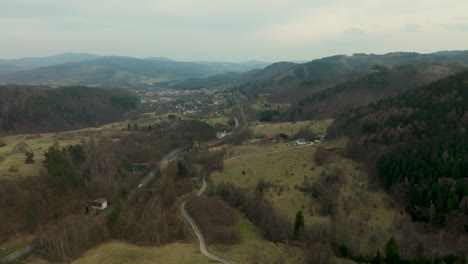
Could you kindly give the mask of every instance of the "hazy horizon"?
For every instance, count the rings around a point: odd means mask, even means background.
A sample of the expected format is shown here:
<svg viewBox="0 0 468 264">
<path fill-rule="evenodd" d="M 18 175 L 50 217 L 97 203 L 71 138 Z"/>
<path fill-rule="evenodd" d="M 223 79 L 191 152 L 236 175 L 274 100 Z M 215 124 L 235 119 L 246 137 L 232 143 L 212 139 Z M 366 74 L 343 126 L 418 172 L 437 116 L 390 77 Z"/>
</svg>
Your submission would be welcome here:
<svg viewBox="0 0 468 264">
<path fill-rule="evenodd" d="M 97 2 L 89 0 L 74 1 L 44 0 L 4 0 L 0 5 L 0 22 L 8 27 L 0 28 L 2 39 L 0 58 L 10 59 L 29 57 L 44 57 L 68 52 L 137 57 L 165 57 L 180 61 L 224 61 L 239 62 L 253 60 L 273 62 L 280 61 L 305 61 L 338 54 L 368 53 L 383 54 L 397 51 L 427 53 L 444 50 L 465 50 L 468 46 L 468 17 L 465 13 L 468 8 L 468 2 L 459 0 L 403 1 L 349 1 L 339 0 L 325 1 L 285 0 L 231 1 L 200 0 L 196 2 L 180 0 L 170 2 L 142 0 L 122 3 L 106 0 Z"/>
<path fill-rule="evenodd" d="M 379 55 L 383 55 L 391 53 L 406 52 L 414 52 L 422 54 L 428 54 L 437 52 L 452 51 L 468 51 L 468 49 L 463 50 L 462 49 L 458 50 L 436 50 L 428 52 L 408 51 L 391 51 L 383 53 L 371 53 L 363 51 L 361 52 L 356 52 L 352 54 L 341 53 L 331 54 L 319 57 L 290 60 L 268 61 L 255 59 L 255 58 L 239 61 L 231 61 L 219 59 L 215 60 L 179 60 L 169 57 L 163 55 L 159 56 L 142 56 L 144 57 L 127 56 L 115 54 L 96 54 L 89 52 L 66 52 L 46 55 L 42 56 L 38 56 L 18 57 L 12 58 L 0 57 L 0 59 L 11 60 L 24 59 L 43 58 L 57 56 L 67 54 L 84 54 L 93 55 L 101 57 L 125 57 L 141 59 L 147 59 L 156 58 L 167 59 L 172 61 L 185 62 L 217 62 L 240 63 L 244 63 L 252 61 L 268 63 L 285 62 L 294 62 L 298 63 L 303 62 L 330 57 L 338 55 L 351 56 L 355 54 Z"/>
</svg>

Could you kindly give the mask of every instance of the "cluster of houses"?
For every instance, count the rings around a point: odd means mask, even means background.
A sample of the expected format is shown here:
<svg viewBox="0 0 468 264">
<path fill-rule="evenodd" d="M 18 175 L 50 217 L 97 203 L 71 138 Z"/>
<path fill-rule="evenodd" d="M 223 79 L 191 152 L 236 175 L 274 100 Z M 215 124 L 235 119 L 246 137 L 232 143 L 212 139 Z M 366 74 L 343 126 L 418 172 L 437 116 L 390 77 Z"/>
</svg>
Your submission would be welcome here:
<svg viewBox="0 0 468 264">
<path fill-rule="evenodd" d="M 138 96 L 144 105 L 146 111 L 161 113 L 164 112 L 176 112 L 183 115 L 191 115 L 202 112 L 212 108 L 218 108 L 227 103 L 232 97 L 232 93 L 224 91 L 220 89 L 207 89 L 191 90 L 159 89 L 146 88 L 140 87 L 140 88 L 131 90 L 131 92 Z"/>
<path fill-rule="evenodd" d="M 319 134 L 312 140 L 308 140 L 305 138 L 298 138 L 296 141 L 297 144 L 299 145 L 303 145 L 317 143 L 323 142 L 325 140 L 325 136 L 320 134 Z"/>
<path fill-rule="evenodd" d="M 294 141 L 299 145 L 304 145 L 308 144 L 319 143 L 325 141 L 325 135 L 319 134 L 313 138 L 309 139 L 305 138 L 298 138 Z M 270 141 L 275 142 L 286 140 L 286 138 L 281 136 L 281 134 L 279 135 L 267 134 L 269 135 L 265 135 L 265 139 Z"/>
</svg>

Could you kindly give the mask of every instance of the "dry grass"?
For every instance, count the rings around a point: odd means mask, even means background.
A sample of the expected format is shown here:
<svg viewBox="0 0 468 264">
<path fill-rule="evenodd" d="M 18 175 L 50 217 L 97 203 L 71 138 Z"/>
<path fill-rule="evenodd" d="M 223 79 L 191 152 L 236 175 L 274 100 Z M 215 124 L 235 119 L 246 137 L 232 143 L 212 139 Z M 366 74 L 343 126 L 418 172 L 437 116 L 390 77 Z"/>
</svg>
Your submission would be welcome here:
<svg viewBox="0 0 468 264">
<path fill-rule="evenodd" d="M 291 220 L 294 217 L 296 212 L 303 209 L 307 204 L 308 198 L 294 187 L 302 185 L 305 175 L 312 179 L 318 178 L 323 169 L 318 167 L 313 161 L 313 157 L 316 147 L 312 145 L 310 146 L 274 153 L 255 156 L 242 157 L 226 162 L 224 168 L 224 172 L 217 172 L 211 175 L 211 177 L 214 183 L 229 182 L 253 192 L 259 180 L 263 179 L 277 186 L 276 190 L 272 187 L 265 195 L 266 198 L 272 201 L 277 209 Z M 247 146 L 246 149 L 255 151 L 252 153 L 257 153 L 259 149 L 255 149 L 251 146 Z M 244 146 L 236 147 L 237 152 L 242 153 L 246 153 L 240 150 Z M 281 187 L 284 191 L 279 191 Z M 270 144 L 274 146 L 279 144 Z M 261 147 L 266 149 L 266 146 Z"/>
<path fill-rule="evenodd" d="M 289 108 L 291 105 L 292 104 L 284 103 L 270 103 L 268 99 L 269 95 L 270 94 L 260 94 L 260 98 L 256 103 L 251 105 L 252 109 L 258 111 L 262 111 L 270 109 L 273 110 L 280 110 Z M 269 107 L 265 107 L 265 104 L 269 104 L 271 106 Z"/>
<path fill-rule="evenodd" d="M 0 244 L 0 247 L 2 247 L 6 249 L 5 251 L 0 251 L 0 258 L 2 258 L 19 250 L 29 245 L 33 239 L 33 236 L 29 235 L 19 235 L 9 240 L 8 242 Z"/>
<path fill-rule="evenodd" d="M 276 123 L 264 124 L 259 124 L 254 127 L 254 136 L 271 135 L 269 134 L 277 135 L 283 133 L 289 135 L 290 137 L 297 133 L 301 127 L 309 127 L 310 130 L 315 133 L 325 134 L 328 127 L 333 121 L 333 119 L 328 119 L 324 120 L 301 121 L 295 122 Z"/>
<path fill-rule="evenodd" d="M 256 153 L 260 153 L 272 151 L 276 151 L 284 149 L 290 148 L 295 145 L 292 143 L 264 144 L 257 144 L 258 140 L 253 141 L 249 142 L 244 142 L 242 146 L 229 146 L 226 150 L 226 159 L 242 155 L 248 155 Z"/>
<path fill-rule="evenodd" d="M 211 177 L 214 183 L 229 182 L 253 192 L 259 180 L 263 179 L 277 186 L 264 193 L 264 197 L 273 202 L 276 209 L 293 221 L 297 210 L 303 210 L 305 217 L 306 227 L 314 224 L 331 223 L 331 217 L 320 215 L 320 201 L 298 190 L 294 186 L 301 186 L 306 175 L 312 183 L 316 180 L 323 171 L 330 171 L 338 168 L 343 171 L 344 180 L 336 195 L 337 210 L 335 219 L 340 220 L 335 222 L 342 230 L 338 232 L 343 235 L 344 244 L 351 244 L 357 252 L 373 254 L 382 247 L 391 235 L 396 235 L 397 229 L 395 219 L 405 219 L 406 215 L 389 208 L 386 202 L 390 197 L 382 190 L 371 189 L 368 185 L 367 175 L 355 162 L 335 155 L 325 166 L 319 166 L 313 161 L 316 145 L 306 147 L 269 154 L 242 157 L 225 162 L 224 171 L 213 173 Z M 227 153 L 235 152 L 244 154 L 255 153 L 260 149 L 272 148 L 279 144 L 271 144 L 256 147 L 251 145 L 228 148 Z M 340 140 L 321 143 L 326 149 L 331 148 L 344 147 L 347 139 Z"/>
<path fill-rule="evenodd" d="M 145 264 L 153 263 L 170 264 L 205 264 L 210 263 L 209 259 L 202 255 L 194 244 L 178 243 L 173 243 L 159 247 L 146 247 L 133 245 L 123 242 L 111 241 L 91 250 L 87 252 L 81 257 L 73 262 L 73 264 L 118 264 L 122 263 Z"/>
<path fill-rule="evenodd" d="M 220 117 L 218 117 L 206 119 L 200 119 L 200 121 L 206 122 L 211 125 L 213 125 L 221 123 L 227 123 L 229 120 L 229 118 L 224 116 Z"/>
<path fill-rule="evenodd" d="M 60 137 L 51 133 L 46 134 L 39 134 L 35 136 L 31 135 L 21 135 L 4 137 L 2 140 L 7 145 L 0 148 L 0 156 L 4 157 L 4 160 L 0 162 L 0 179 L 10 179 L 25 176 L 34 176 L 38 174 L 43 167 L 44 154 L 48 149 L 48 148 L 54 144 L 54 140 L 57 140 L 61 146 L 66 146 L 72 144 L 76 144 L 80 142 L 79 138 L 60 139 Z M 34 158 L 35 162 L 32 164 L 24 164 L 25 157 L 24 153 L 14 151 L 15 146 L 21 142 L 25 142 L 28 146 L 28 148 L 34 152 Z M 10 167 L 15 167 L 19 170 L 16 172 L 9 172 Z"/>
<path fill-rule="evenodd" d="M 12 179 L 27 176 L 36 176 L 43 168 L 44 153 L 53 145 L 56 139 L 62 147 L 74 144 L 78 144 L 83 138 L 93 138 L 97 139 L 105 137 L 117 136 L 127 133 L 128 124 L 131 124 L 133 130 L 135 123 L 140 128 L 145 128 L 149 125 L 154 125 L 163 121 L 168 121 L 167 114 L 162 115 L 154 115 L 150 117 L 132 121 L 119 122 L 107 124 L 96 128 L 87 128 L 71 131 L 55 133 L 33 134 L 28 134 L 9 136 L 0 139 L 6 146 L 0 147 L 0 180 L 5 179 Z M 23 140 L 28 146 L 28 148 L 34 152 L 34 158 L 35 162 L 32 164 L 24 164 L 25 157 L 24 153 L 16 152 L 13 151 L 14 147 Z M 18 171 L 13 173 L 8 170 L 12 167 L 16 167 Z"/>
<path fill-rule="evenodd" d="M 210 246 L 209 248 L 210 252 L 237 263 L 251 264 L 262 263 L 286 263 L 291 264 L 300 263 L 304 263 L 304 257 L 305 255 L 303 251 L 299 249 L 269 242 L 262 239 L 257 232 L 256 228 L 246 219 L 242 216 L 239 215 L 238 227 L 240 232 L 240 236 L 241 240 L 239 244 L 227 246 Z"/>
</svg>

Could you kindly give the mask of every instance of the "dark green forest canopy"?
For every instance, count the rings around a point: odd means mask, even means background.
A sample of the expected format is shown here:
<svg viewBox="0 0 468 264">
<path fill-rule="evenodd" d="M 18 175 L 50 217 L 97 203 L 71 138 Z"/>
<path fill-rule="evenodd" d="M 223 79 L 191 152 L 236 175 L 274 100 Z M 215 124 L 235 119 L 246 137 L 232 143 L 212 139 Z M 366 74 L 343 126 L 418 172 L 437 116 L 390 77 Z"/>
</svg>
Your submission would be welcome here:
<svg viewBox="0 0 468 264">
<path fill-rule="evenodd" d="M 352 137 L 356 149 L 363 148 L 358 158 L 364 158 L 365 153 L 377 153 L 378 158 L 375 162 L 379 176 L 388 190 L 397 190 L 406 198 L 407 210 L 415 220 L 432 223 L 438 226 L 444 226 L 447 214 L 453 212 L 466 213 L 468 198 L 468 72 L 463 72 L 408 92 L 394 98 L 383 100 L 369 106 L 358 108 L 336 121 L 330 130 L 333 135 L 340 131 Z"/>
</svg>

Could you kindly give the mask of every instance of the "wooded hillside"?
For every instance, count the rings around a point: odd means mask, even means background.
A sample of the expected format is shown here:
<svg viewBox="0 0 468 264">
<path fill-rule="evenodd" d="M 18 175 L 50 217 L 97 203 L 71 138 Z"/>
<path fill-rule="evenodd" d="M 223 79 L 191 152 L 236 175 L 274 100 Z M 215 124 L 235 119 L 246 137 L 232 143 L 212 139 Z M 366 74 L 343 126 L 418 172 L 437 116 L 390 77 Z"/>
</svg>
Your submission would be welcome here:
<svg viewBox="0 0 468 264">
<path fill-rule="evenodd" d="M 29 133 L 52 132 L 75 129 L 86 127 L 103 125 L 102 124 L 121 120 L 125 114 L 134 109 L 138 106 L 139 102 L 138 98 L 123 90 L 81 87 L 67 87 L 55 89 L 46 89 L 34 90 L 27 88 L 4 86 L 0 86 L 0 134 L 14 134 Z"/>
<path fill-rule="evenodd" d="M 437 226 L 444 226 L 449 220 L 464 219 L 465 225 L 461 220 L 457 228 L 468 230 L 467 220 L 468 206 L 468 129 L 468 72 L 461 73 L 408 92 L 394 98 L 380 101 L 369 106 L 357 108 L 336 121 L 329 130 L 330 137 L 344 134 L 353 138 L 347 152 L 355 158 L 370 161 L 371 167 L 376 166 L 378 174 L 388 191 L 407 205 L 406 209 L 413 219 L 424 222 L 429 222 Z"/>
</svg>

